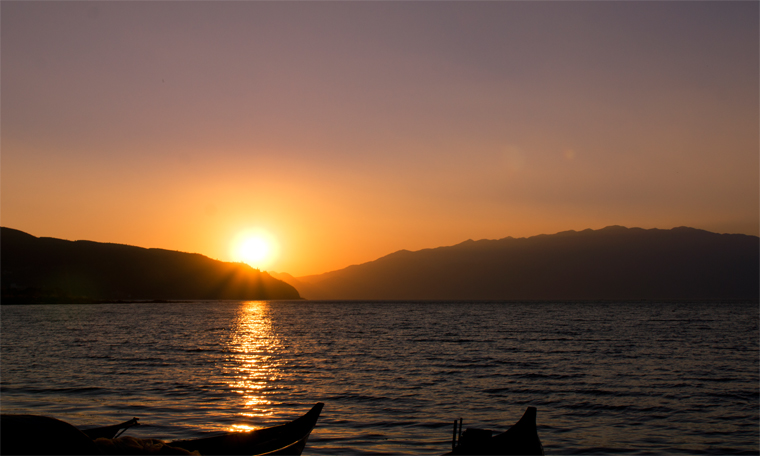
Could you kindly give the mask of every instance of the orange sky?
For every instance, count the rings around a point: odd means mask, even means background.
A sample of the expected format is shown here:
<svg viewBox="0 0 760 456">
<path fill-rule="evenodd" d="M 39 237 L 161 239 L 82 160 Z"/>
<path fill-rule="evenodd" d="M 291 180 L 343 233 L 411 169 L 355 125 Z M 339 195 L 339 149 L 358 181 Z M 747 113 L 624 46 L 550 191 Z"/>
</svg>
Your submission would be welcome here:
<svg viewBox="0 0 760 456">
<path fill-rule="evenodd" d="M 394 251 L 450 245 L 469 239 L 516 237 L 614 225 L 666 228 L 685 225 L 720 232 L 758 234 L 760 182 L 758 151 L 758 2 L 173 2 L 1 2 L 0 223 L 35 235 L 122 243 L 200 253 L 230 261 L 229 244 L 239 231 L 263 228 L 279 241 L 279 258 L 265 269 L 300 275 L 320 273 L 371 260 Z"/>
</svg>

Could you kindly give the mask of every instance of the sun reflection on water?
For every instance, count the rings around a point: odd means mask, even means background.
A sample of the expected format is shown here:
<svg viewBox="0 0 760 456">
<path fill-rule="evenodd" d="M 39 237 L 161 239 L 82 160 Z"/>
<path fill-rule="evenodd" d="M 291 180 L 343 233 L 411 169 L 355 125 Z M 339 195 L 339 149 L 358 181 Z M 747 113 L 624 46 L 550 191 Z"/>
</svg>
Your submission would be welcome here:
<svg viewBox="0 0 760 456">
<path fill-rule="evenodd" d="M 255 429 L 255 427 L 249 425 L 243 424 L 237 424 L 233 425 L 227 429 L 228 431 L 239 432 L 247 432 Z"/>
<path fill-rule="evenodd" d="M 276 354 L 281 346 L 281 342 L 274 333 L 268 303 L 264 301 L 251 301 L 241 304 L 232 337 L 227 348 L 231 362 L 227 363 L 225 375 L 233 391 L 239 395 L 243 411 L 240 415 L 249 418 L 269 416 L 273 414 L 269 397 L 277 387 L 277 381 L 282 375 Z M 249 431 L 255 428 L 247 424 L 239 423 L 231 426 L 228 431 Z"/>
</svg>

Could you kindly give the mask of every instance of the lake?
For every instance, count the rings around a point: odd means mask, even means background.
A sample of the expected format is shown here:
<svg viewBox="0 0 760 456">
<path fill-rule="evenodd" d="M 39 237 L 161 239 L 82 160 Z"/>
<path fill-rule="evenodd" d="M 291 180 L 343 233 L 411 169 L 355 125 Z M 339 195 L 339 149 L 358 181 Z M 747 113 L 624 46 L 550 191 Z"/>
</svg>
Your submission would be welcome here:
<svg viewBox="0 0 760 456">
<path fill-rule="evenodd" d="M 450 450 L 453 420 L 463 418 L 465 427 L 480 427 L 503 431 L 519 419 L 528 406 L 538 407 L 538 432 L 547 454 L 690 454 L 758 454 L 760 447 L 759 313 L 756 303 L 580 302 L 499 303 L 495 302 L 401 302 L 227 301 L 151 304 L 2 306 L 1 310 L 0 405 L 2 412 L 50 415 L 77 425 L 106 425 L 138 416 L 143 426 L 128 430 L 128 435 L 169 439 L 199 437 L 211 431 L 252 429 L 295 418 L 320 400 L 326 406 L 303 454 L 441 454 Z"/>
</svg>

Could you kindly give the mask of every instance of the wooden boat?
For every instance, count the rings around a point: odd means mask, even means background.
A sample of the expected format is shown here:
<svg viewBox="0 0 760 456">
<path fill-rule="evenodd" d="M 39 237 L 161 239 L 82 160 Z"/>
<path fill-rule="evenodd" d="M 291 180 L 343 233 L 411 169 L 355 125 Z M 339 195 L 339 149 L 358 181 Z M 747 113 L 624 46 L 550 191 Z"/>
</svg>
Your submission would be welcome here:
<svg viewBox="0 0 760 456">
<path fill-rule="evenodd" d="M 7 455 L 15 454 L 19 455 L 24 454 L 51 455 L 55 454 L 64 455 L 78 454 L 87 455 L 98 454 L 97 447 L 92 439 L 69 423 L 49 417 L 32 415 L 12 415 L 2 414 L 0 418 L 0 454 Z"/>
<path fill-rule="evenodd" d="M 205 455 L 300 455 L 304 448 L 311 432 L 315 426 L 324 404 L 318 402 L 309 412 L 293 421 L 277 426 L 246 432 L 230 432 L 215 436 L 186 440 L 171 441 L 167 443 L 152 439 L 137 439 L 130 437 L 115 439 L 107 436 L 114 436 L 122 429 L 137 425 L 137 418 L 117 425 L 90 429 L 83 431 L 63 421 L 48 417 L 31 415 L 0 415 L 0 453 L 4 455 L 9 454 L 84 454 L 140 454 L 140 449 L 144 449 L 144 453 L 177 454 L 186 454 L 193 452 Z"/>
<path fill-rule="evenodd" d="M 536 421 L 537 409 L 533 407 L 528 407 L 522 418 L 508 430 L 494 436 L 490 430 L 468 428 L 462 433 L 462 422 L 460 418 L 458 427 L 455 419 L 452 441 L 452 451 L 447 455 L 544 455 L 543 447 L 538 436 Z"/>
<path fill-rule="evenodd" d="M 188 440 L 182 440 L 169 442 L 170 446 L 182 448 L 191 451 L 196 451 L 203 455 L 300 455 L 304 448 L 308 438 L 318 419 L 324 404 L 318 402 L 309 412 L 294 421 L 281 425 L 248 432 L 237 433 L 233 432 L 217 436 Z"/>
</svg>

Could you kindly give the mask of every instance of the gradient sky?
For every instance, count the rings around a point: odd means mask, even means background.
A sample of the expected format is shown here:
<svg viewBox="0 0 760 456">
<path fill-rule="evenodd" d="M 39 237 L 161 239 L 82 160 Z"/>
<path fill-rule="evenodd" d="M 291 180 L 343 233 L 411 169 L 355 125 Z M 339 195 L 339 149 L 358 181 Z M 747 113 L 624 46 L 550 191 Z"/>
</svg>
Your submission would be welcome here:
<svg viewBox="0 0 760 456">
<path fill-rule="evenodd" d="M 649 228 L 689 226 L 720 232 L 758 234 L 760 213 L 758 2 L 4 2 L 0 3 L 1 224 L 35 235 L 112 242 L 201 253 L 228 262 L 230 241 L 242 230 L 264 229 L 278 240 L 280 257 L 266 269 L 300 275 L 320 273 L 371 260 L 394 251 L 451 245 L 469 239 L 516 237 L 614 225 Z"/>
</svg>

